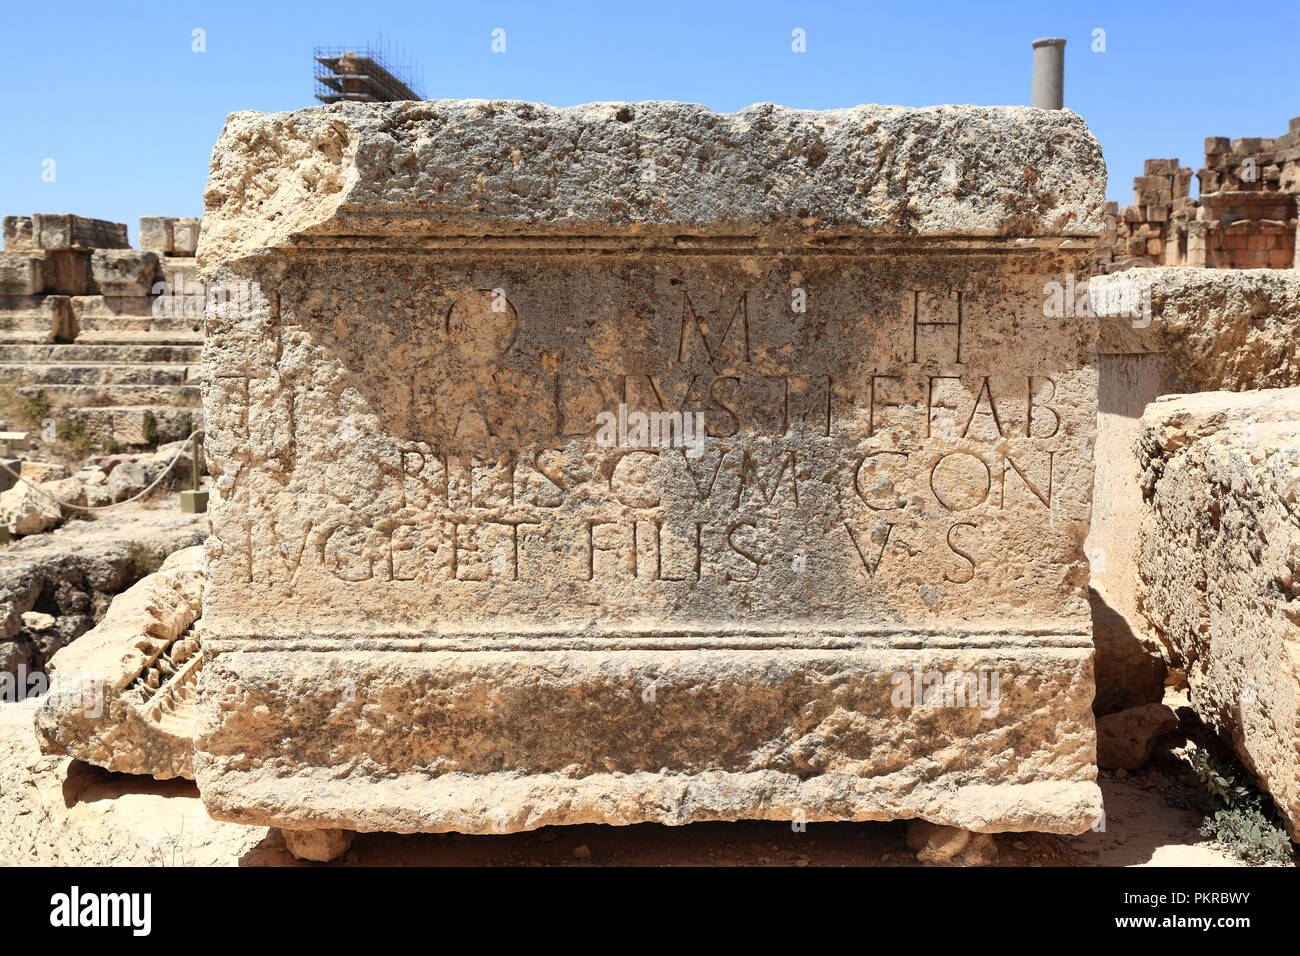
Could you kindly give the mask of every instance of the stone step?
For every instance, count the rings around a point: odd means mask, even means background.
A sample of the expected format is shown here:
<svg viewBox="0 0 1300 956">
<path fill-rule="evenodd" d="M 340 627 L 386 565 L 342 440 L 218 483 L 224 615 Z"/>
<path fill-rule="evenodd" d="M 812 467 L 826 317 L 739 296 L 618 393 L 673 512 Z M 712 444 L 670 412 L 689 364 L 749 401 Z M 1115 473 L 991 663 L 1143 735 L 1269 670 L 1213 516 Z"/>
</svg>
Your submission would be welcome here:
<svg viewBox="0 0 1300 956">
<path fill-rule="evenodd" d="M 79 406 L 121 406 L 132 407 L 156 405 L 165 406 L 198 405 L 200 401 L 199 385 L 107 384 L 52 384 L 35 386 L 21 386 L 16 389 L 23 396 L 33 396 L 40 392 L 53 406 L 64 408 Z"/>
<path fill-rule="evenodd" d="M 0 363 L 13 364 L 70 362 L 75 363 L 136 364 L 179 364 L 198 365 L 201 360 L 201 344 L 155 344 L 151 343 L 105 344 L 84 343 L 80 341 L 70 344 L 0 344 Z"/>
<path fill-rule="evenodd" d="M 198 365 L 172 364 L 117 364 L 60 362 L 56 363 L 0 363 L 0 385 L 181 385 L 197 383 Z"/>
<path fill-rule="evenodd" d="M 0 330 L 15 332 L 43 333 L 48 336 L 51 328 L 51 318 L 49 314 L 36 310 L 28 311 L 0 311 Z"/>
<path fill-rule="evenodd" d="M 142 296 L 117 296 L 94 295 L 71 297 L 71 311 L 81 332 L 181 332 L 202 333 L 202 316 L 155 314 L 155 298 Z"/>
<path fill-rule="evenodd" d="M 16 344 L 27 345 L 51 344 L 56 340 L 53 334 L 48 328 L 44 330 L 34 329 L 10 329 L 0 328 L 0 345 Z"/>
<path fill-rule="evenodd" d="M 102 316 L 82 316 L 78 324 L 82 333 L 91 332 L 189 332 L 202 334 L 202 321 L 191 318 L 184 318 L 122 315 Z"/>
<path fill-rule="evenodd" d="M 78 345 L 180 345 L 201 346 L 203 341 L 202 332 L 196 333 L 190 330 L 168 331 L 112 330 L 81 331 L 74 342 Z"/>
</svg>

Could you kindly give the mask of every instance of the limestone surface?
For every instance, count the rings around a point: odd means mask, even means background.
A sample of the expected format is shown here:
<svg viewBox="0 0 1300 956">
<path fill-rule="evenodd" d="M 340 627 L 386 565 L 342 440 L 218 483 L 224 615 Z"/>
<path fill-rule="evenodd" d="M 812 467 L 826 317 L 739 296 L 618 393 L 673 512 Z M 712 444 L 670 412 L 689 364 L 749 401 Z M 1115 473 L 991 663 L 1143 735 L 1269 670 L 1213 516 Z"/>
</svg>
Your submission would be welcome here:
<svg viewBox="0 0 1300 956">
<path fill-rule="evenodd" d="M 1294 839 L 1300 834 L 1300 588 L 1300 388 L 1239 393 L 1217 392 L 1163 397 L 1149 406 L 1143 417 L 1139 449 L 1147 507 L 1140 524 L 1139 574 L 1141 607 L 1186 672 L 1192 704 L 1201 718 L 1232 742 L 1239 757 L 1270 792 Z"/>
<path fill-rule="evenodd" d="M 258 290 L 240 303 L 214 303 L 206 315 L 203 385 L 212 498 L 194 774 L 214 817 L 298 829 L 507 832 L 552 824 L 757 819 L 921 819 L 966 830 L 1084 832 L 1099 819 L 1086 558 L 1096 412 L 1095 322 L 1044 314 L 1044 281 L 1087 268 L 1104 204 L 1102 154 L 1077 115 L 1015 108 L 870 107 L 816 114 L 763 105 L 725 116 L 682 103 L 597 104 L 561 110 L 531 104 L 446 101 L 231 115 L 213 154 L 199 254 L 206 281 Z"/>
<path fill-rule="evenodd" d="M 202 543 L 208 530 L 202 516 L 179 514 L 173 504 L 161 507 L 131 505 L 102 514 L 94 521 L 74 520 L 49 533 L 24 537 L 0 551 L 0 679 L 25 669 L 28 674 L 39 672 L 54 653 L 93 627 L 105 613 L 113 597 L 156 568 L 173 552 Z M 30 629 L 25 615 L 34 611 L 55 617 L 54 627 L 37 631 Z"/>
<path fill-rule="evenodd" d="M 1232 391 L 1300 386 L 1300 272 L 1293 269 L 1216 269 L 1183 266 L 1133 270 L 1105 276 L 1094 276 L 1089 283 L 1090 295 L 1100 299 L 1108 295 L 1120 298 L 1129 289 L 1130 301 L 1141 301 L 1149 289 L 1151 342 L 1140 350 L 1160 353 L 1159 395 L 1223 390 Z"/>
<path fill-rule="evenodd" d="M 26 482 L 17 482 L 12 488 L 0 494 L 0 522 L 7 526 L 11 534 L 19 536 L 40 533 L 58 525 L 62 519 L 62 508 L 46 494 Z"/>
<path fill-rule="evenodd" d="M 114 771 L 150 775 L 160 779 L 192 776 L 192 756 L 195 721 L 194 694 L 202 661 L 196 624 L 200 613 L 204 586 L 202 546 L 196 546 L 171 554 L 159 569 L 114 598 L 101 623 L 55 655 L 47 668 L 52 681 L 35 721 L 43 753 L 65 754 Z"/>
<path fill-rule="evenodd" d="M 1098 744 L 1098 765 L 1103 768 L 1133 770 L 1143 767 L 1150 758 L 1158 737 L 1175 729 L 1178 725 L 1177 717 L 1166 704 L 1150 703 L 1107 714 L 1097 719 Z"/>
</svg>

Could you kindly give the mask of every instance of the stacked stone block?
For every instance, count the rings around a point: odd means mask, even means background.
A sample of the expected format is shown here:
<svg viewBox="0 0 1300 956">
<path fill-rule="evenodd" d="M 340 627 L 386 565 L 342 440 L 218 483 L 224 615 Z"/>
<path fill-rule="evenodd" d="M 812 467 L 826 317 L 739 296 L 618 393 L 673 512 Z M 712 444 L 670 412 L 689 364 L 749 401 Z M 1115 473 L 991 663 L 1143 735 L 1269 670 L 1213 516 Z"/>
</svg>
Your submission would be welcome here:
<svg viewBox="0 0 1300 956">
<path fill-rule="evenodd" d="M 1143 175 L 1134 179 L 1135 203 L 1119 210 L 1115 243 L 1099 245 L 1096 271 L 1103 273 L 1145 265 L 1191 265 L 1221 268 L 1289 268 L 1295 264 L 1297 221 L 1297 196 L 1300 192 L 1300 119 L 1291 119 L 1289 132 L 1278 138 L 1249 137 L 1234 139 L 1210 137 L 1205 140 L 1205 164 L 1196 174 L 1200 185 L 1200 199 L 1190 199 L 1191 170 L 1174 159 L 1147 159 Z"/>
<path fill-rule="evenodd" d="M 201 417 L 195 380 L 202 330 L 193 310 L 159 308 L 170 303 L 159 296 L 173 293 L 203 296 L 195 280 L 194 255 L 201 221 L 195 218 L 141 217 L 141 250 L 129 248 L 126 225 L 72 215 L 39 213 L 32 216 L 5 216 L 2 225 L 4 246 L 0 256 L 0 389 L 29 408 L 37 396 L 50 406 L 49 418 L 77 421 L 81 433 L 99 444 L 112 439 L 131 445 L 182 437 Z M 26 428 L 35 423 L 14 421 Z M 12 407 L 4 415 L 16 417 Z"/>
</svg>

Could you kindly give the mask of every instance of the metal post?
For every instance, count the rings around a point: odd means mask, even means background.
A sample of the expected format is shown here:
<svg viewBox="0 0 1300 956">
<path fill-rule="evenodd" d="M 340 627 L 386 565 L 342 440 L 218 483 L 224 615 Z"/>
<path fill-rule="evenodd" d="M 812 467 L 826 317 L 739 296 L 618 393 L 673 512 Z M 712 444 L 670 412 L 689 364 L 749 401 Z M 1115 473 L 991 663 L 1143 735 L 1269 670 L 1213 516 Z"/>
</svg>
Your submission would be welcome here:
<svg viewBox="0 0 1300 956">
<path fill-rule="evenodd" d="M 194 514 L 206 512 L 208 504 L 208 492 L 200 490 L 200 477 L 201 469 L 200 458 L 202 451 L 199 433 L 195 432 L 192 438 L 191 489 L 181 492 L 181 509 L 183 513 Z"/>
<path fill-rule="evenodd" d="M 1031 107 L 1045 109 L 1061 109 L 1063 105 L 1064 50 L 1066 43 L 1065 38 L 1041 38 L 1033 41 L 1033 66 L 1031 90 Z"/>
</svg>

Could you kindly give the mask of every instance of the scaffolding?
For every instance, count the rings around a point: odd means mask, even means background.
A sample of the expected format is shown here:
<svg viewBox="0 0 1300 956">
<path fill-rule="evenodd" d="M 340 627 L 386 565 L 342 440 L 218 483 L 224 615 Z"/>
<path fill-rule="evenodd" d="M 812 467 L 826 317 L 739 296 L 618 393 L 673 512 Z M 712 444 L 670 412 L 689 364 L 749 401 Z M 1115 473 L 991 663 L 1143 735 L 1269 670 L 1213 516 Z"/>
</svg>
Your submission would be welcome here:
<svg viewBox="0 0 1300 956">
<path fill-rule="evenodd" d="M 368 43 L 362 47 L 314 47 L 316 98 L 326 104 L 344 100 L 362 102 L 386 102 L 424 99 L 419 87 L 423 83 L 413 62 L 399 49 L 386 44 L 381 48 L 371 47 Z"/>
</svg>

